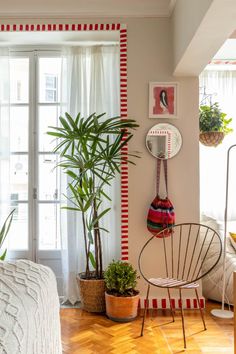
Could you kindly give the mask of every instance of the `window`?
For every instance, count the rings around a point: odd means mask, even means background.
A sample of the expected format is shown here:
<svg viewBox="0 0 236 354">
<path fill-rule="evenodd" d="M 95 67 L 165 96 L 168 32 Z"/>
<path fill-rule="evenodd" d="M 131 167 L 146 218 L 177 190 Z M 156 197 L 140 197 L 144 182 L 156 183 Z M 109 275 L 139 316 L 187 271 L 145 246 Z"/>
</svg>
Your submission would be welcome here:
<svg viewBox="0 0 236 354">
<path fill-rule="evenodd" d="M 223 142 L 215 148 L 210 148 L 200 144 L 200 193 L 201 211 L 204 215 L 215 219 L 222 222 L 224 220 L 226 184 L 226 173 L 227 151 L 230 146 L 236 143 L 236 109 L 235 105 L 236 85 L 236 73 L 235 66 L 226 65 L 222 66 L 217 64 L 207 66 L 200 76 L 200 89 L 205 88 L 205 92 L 209 95 L 210 100 L 206 102 L 207 105 L 218 101 L 221 111 L 227 114 L 226 119 L 233 118 L 230 127 L 233 128 L 233 132 L 225 136 Z M 236 183 L 235 185 L 236 175 L 236 170 L 235 166 L 236 156 L 236 151 L 232 150 L 230 157 L 229 184 L 228 213 L 227 218 L 229 222 L 236 219 L 235 205 Z"/>
<path fill-rule="evenodd" d="M 35 259 L 30 256 L 41 251 L 54 251 L 60 249 L 59 225 L 59 171 L 55 168 L 58 157 L 53 152 L 52 138 L 47 136 L 48 126 L 55 126 L 59 115 L 60 103 L 60 82 L 61 62 L 60 53 L 55 52 L 27 51 L 29 52 L 14 51 L 10 60 L 10 179 L 11 203 L 16 209 L 14 218 L 16 219 L 11 228 L 8 249 L 15 253 L 19 251 L 24 252 L 28 258 Z"/>
<path fill-rule="evenodd" d="M 57 100 L 57 85 L 58 77 L 54 75 L 46 74 L 45 75 L 45 101 L 48 102 L 56 102 Z"/>
</svg>

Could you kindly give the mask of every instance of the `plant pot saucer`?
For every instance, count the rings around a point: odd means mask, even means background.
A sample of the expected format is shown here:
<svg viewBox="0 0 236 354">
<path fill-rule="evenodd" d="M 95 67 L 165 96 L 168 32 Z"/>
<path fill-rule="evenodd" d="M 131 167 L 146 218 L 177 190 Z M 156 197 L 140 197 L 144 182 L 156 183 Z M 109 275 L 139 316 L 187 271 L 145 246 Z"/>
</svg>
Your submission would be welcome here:
<svg viewBox="0 0 236 354">
<path fill-rule="evenodd" d="M 213 146 L 215 147 L 219 145 L 223 140 L 225 135 L 224 132 L 210 131 L 212 132 L 201 132 L 199 135 L 199 139 L 202 144 L 209 147 Z"/>
</svg>

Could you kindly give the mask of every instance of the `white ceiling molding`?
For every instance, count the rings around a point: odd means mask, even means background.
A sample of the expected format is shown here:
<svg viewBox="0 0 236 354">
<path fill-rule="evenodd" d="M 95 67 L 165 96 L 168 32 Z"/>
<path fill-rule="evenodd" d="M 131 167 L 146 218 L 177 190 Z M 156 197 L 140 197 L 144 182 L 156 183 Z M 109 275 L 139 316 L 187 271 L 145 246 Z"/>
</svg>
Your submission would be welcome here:
<svg viewBox="0 0 236 354">
<path fill-rule="evenodd" d="M 0 18 L 7 18 L 11 19 L 20 18 L 58 18 L 60 19 L 93 17 L 95 18 L 114 17 L 112 18 L 121 17 L 170 17 L 176 2 L 176 0 L 101 0 L 67 0 L 66 2 L 61 0 L 42 0 L 38 2 L 34 2 L 31 0 L 13 0 L 10 2 L 5 1 L 1 6 Z"/>
</svg>

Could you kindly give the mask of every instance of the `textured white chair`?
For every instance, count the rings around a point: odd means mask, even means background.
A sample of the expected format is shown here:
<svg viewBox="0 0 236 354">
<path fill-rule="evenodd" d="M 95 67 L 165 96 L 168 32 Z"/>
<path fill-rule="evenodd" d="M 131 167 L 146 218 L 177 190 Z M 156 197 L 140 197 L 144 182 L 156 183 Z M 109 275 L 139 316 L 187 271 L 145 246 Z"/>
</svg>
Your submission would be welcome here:
<svg viewBox="0 0 236 354">
<path fill-rule="evenodd" d="M 62 354 L 61 341 L 61 335 L 59 311 L 59 300 L 57 290 L 55 275 L 49 268 L 26 260 L 18 260 L 14 262 L 0 261 L 0 353 L 9 354 Z"/>
</svg>

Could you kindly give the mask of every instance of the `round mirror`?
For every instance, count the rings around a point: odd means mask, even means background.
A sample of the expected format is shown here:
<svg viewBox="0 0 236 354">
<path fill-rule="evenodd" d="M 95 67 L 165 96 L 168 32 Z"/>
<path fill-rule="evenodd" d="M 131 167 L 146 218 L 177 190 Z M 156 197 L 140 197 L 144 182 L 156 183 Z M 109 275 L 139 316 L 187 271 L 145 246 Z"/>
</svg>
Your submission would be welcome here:
<svg viewBox="0 0 236 354">
<path fill-rule="evenodd" d="M 152 127 L 148 132 L 146 138 L 146 146 L 149 152 L 155 157 L 162 159 L 167 159 L 171 158 L 176 155 L 179 151 L 182 145 L 182 138 L 180 133 L 178 129 L 174 126 L 170 124 L 164 123 L 159 123 Z"/>
</svg>

